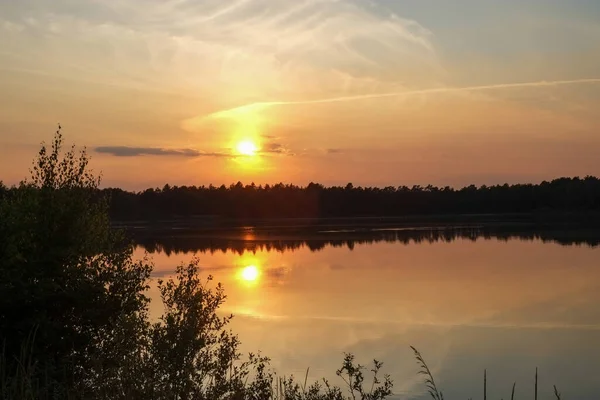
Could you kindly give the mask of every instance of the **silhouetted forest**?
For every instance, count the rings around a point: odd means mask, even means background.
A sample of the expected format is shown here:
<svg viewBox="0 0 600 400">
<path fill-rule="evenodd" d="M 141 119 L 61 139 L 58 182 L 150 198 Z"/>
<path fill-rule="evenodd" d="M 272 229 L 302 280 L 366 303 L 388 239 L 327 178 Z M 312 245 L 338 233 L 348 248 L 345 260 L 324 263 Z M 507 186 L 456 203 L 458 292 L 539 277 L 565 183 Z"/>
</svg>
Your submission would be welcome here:
<svg viewBox="0 0 600 400">
<path fill-rule="evenodd" d="M 535 184 L 525 184 L 486 186 L 477 187 L 473 185 L 459 189 L 448 187 L 423 186 L 375 187 L 356 187 L 352 185 L 328 187 L 314 183 L 304 187 L 281 184 L 260 186 L 237 184 L 228 186 L 174 186 L 166 185 L 162 188 L 149 189 L 139 192 L 130 192 L 115 188 L 103 189 L 101 193 L 110 197 L 110 213 L 113 220 L 121 221 L 144 220 L 162 220 L 181 217 L 212 217 L 242 219 L 276 218 L 388 217 L 418 215 L 533 213 L 576 211 L 581 212 L 600 211 L 600 179 L 590 176 L 583 178 L 562 178 Z M 0 185 L 0 196 L 4 195 L 9 189 Z"/>
<path fill-rule="evenodd" d="M 149 219 L 166 219 L 179 216 L 215 216 L 229 218 L 307 218 L 457 214 L 502 213 L 529 213 L 539 211 L 600 211 L 600 179 L 593 177 L 583 178 L 563 178 L 537 184 L 527 184 L 488 186 L 470 186 L 459 189 L 448 187 L 441 188 L 432 186 L 394 187 L 355 187 L 351 184 L 341 187 L 325 187 L 319 184 L 312 183 L 305 187 L 281 184 L 260 186 L 238 183 L 230 186 L 210 187 L 171 186 L 134 193 L 116 189 L 105 189 L 111 198 L 111 216 L 118 220 Z"/>
<path fill-rule="evenodd" d="M 237 253 L 263 251 L 284 252 L 307 248 L 314 252 L 320 251 L 328 247 L 346 247 L 351 250 L 358 246 L 382 242 L 403 244 L 420 243 L 451 242 L 459 239 L 472 241 L 481 240 L 520 240 L 529 241 L 538 240 L 567 246 L 574 245 L 583 245 L 594 247 L 600 246 L 600 230 L 542 230 L 538 231 L 525 229 L 518 231 L 512 229 L 499 227 L 473 227 L 470 228 L 420 229 L 407 229 L 392 231 L 317 232 L 306 234 L 272 234 L 258 230 L 251 233 L 240 231 L 223 234 L 153 235 L 146 232 L 139 233 L 135 238 L 136 243 L 150 253 L 183 254 L 200 252 L 205 253 L 225 252 L 229 251 Z"/>
</svg>

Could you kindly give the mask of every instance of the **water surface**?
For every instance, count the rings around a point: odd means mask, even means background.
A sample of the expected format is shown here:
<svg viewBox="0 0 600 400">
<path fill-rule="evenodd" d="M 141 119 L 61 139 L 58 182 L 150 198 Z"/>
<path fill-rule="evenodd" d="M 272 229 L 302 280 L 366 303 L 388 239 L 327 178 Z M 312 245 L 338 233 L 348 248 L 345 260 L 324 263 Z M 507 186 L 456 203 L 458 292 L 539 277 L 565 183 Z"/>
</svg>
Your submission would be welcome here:
<svg viewBox="0 0 600 400">
<path fill-rule="evenodd" d="M 565 398 L 582 400 L 600 397 L 600 253 L 593 235 L 559 232 L 509 234 L 474 231 L 411 230 L 376 232 L 318 232 L 300 237 L 279 236 L 275 233 L 260 235 L 248 228 L 240 233 L 178 237 L 174 236 L 142 241 L 136 252 L 151 251 L 156 265 L 155 277 L 171 275 L 177 264 L 189 261 L 196 252 L 205 271 L 224 284 L 228 298 L 223 311 L 236 314 L 231 328 L 241 337 L 244 352 L 259 350 L 272 358 L 272 365 L 282 375 L 303 376 L 310 366 L 309 378 L 325 377 L 341 385 L 335 374 L 345 352 L 352 352 L 363 365 L 374 358 L 384 362 L 384 370 L 394 378 L 396 398 L 424 399 L 423 384 L 409 346 L 413 345 L 423 353 L 447 399 L 481 398 L 483 389 L 483 370 L 487 369 L 490 398 L 510 398 L 511 385 L 516 381 L 517 398 L 532 398 L 535 367 L 539 368 L 541 398 L 551 398 L 552 385 L 556 384 Z"/>
</svg>

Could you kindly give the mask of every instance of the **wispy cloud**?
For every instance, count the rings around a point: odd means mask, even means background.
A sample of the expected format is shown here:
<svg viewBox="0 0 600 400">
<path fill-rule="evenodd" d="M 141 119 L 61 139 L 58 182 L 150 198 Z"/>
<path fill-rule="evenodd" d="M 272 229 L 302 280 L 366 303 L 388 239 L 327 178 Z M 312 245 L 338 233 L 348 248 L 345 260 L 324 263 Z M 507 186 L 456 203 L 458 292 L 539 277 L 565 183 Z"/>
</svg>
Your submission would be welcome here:
<svg viewBox="0 0 600 400">
<path fill-rule="evenodd" d="M 143 81 L 151 88 L 153 83 L 164 87 L 164 76 L 169 75 L 168 83 L 219 90 L 238 85 L 255 95 L 278 92 L 372 90 L 385 83 L 395 82 L 408 76 L 401 71 L 440 69 L 431 32 L 416 21 L 404 18 L 378 3 L 362 1 L 304 0 L 289 2 L 266 0 L 238 0 L 227 2 L 220 0 L 182 0 L 166 2 L 148 2 L 144 0 L 125 0 L 118 2 L 84 2 L 76 4 L 69 0 L 56 0 L 51 4 L 44 0 L 28 0 L 21 3 L 0 4 L 0 13 L 5 15 L 2 25 L 6 31 L 27 20 L 36 21 L 35 25 L 22 25 L 45 36 L 45 46 L 60 43 L 60 56 L 47 60 L 42 59 L 43 63 L 59 63 L 86 70 L 86 74 L 107 77 L 108 73 L 98 66 L 105 57 L 104 53 L 78 42 L 79 38 L 101 45 L 111 44 L 115 71 L 119 71 L 119 77 L 111 76 L 124 83 Z M 208 82 L 197 78 L 213 73 L 219 70 L 219 79 Z M 40 52 L 24 50 L 34 58 Z M 78 57 L 80 51 L 85 51 L 85 57 Z"/>
<path fill-rule="evenodd" d="M 101 146 L 94 149 L 97 153 L 109 154 L 114 156 L 121 157 L 150 156 L 167 156 L 190 157 L 225 157 L 229 154 L 210 152 L 201 152 L 197 150 L 188 148 L 180 149 L 168 149 L 164 148 L 142 147 L 114 146 Z"/>
<path fill-rule="evenodd" d="M 277 141 L 272 140 L 262 144 L 260 152 L 262 154 L 269 154 L 290 155 L 294 155 L 294 153 L 287 147 L 282 143 Z"/>
<path fill-rule="evenodd" d="M 188 158 L 203 157 L 246 157 L 236 153 L 233 149 L 229 149 L 225 152 L 205 152 L 190 148 L 170 148 L 148 147 L 112 146 L 100 146 L 93 149 L 96 153 L 112 155 L 118 157 L 156 156 L 169 157 L 184 157 Z M 258 155 L 295 155 L 292 151 L 282 143 L 275 141 L 269 141 L 262 144 L 260 151 L 257 152 Z"/>
<path fill-rule="evenodd" d="M 289 147 L 285 145 L 281 138 L 277 136 L 268 134 L 261 135 L 262 141 L 258 154 L 263 155 L 295 155 Z"/>
<path fill-rule="evenodd" d="M 215 118 L 226 118 L 248 112 L 254 112 L 277 106 L 304 105 L 333 103 L 393 97 L 404 97 L 420 95 L 486 91 L 526 88 L 536 88 L 568 85 L 595 84 L 600 84 L 600 78 L 588 78 L 590 79 L 546 81 L 498 84 L 462 87 L 445 87 L 395 92 L 334 97 L 312 100 L 286 101 L 278 101 L 258 102 L 212 113 L 204 117 L 204 119 Z"/>
<path fill-rule="evenodd" d="M 268 153 L 273 153 L 280 154 L 285 153 L 288 151 L 281 143 L 271 142 L 272 143 L 267 143 L 262 146 L 261 152 Z"/>
</svg>

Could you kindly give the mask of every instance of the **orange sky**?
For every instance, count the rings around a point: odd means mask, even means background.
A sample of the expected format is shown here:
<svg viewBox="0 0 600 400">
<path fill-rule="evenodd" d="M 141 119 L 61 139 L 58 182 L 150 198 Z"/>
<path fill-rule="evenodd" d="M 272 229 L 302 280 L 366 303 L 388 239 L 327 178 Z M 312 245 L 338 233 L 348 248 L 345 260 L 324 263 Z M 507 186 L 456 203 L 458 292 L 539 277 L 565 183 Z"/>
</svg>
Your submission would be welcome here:
<svg viewBox="0 0 600 400">
<path fill-rule="evenodd" d="M 93 156 L 92 167 L 103 174 L 105 185 L 134 189 L 171 184 L 273 183 L 278 182 L 377 185 L 427 184 L 450 185 L 537 181 L 565 175 L 600 175 L 600 115 L 600 30 L 597 23 L 600 7 L 596 1 L 489 1 L 458 0 L 451 5 L 441 0 L 392 2 L 381 0 L 302 0 L 293 2 L 262 0 L 105 1 L 26 0 L 0 4 L 0 170 L 0 180 L 14 184 L 24 177 L 41 141 L 50 139 L 57 122 L 62 123 L 68 141 L 87 146 Z M 240 140 L 252 140 L 259 149 L 255 157 L 241 157 L 235 150 Z"/>
</svg>

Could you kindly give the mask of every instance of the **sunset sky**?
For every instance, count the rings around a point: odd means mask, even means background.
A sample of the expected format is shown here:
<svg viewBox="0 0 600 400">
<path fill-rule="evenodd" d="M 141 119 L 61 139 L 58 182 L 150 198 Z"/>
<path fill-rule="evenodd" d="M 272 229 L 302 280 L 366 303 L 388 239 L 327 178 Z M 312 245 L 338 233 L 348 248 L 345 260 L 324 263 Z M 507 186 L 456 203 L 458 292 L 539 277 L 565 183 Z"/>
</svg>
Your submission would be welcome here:
<svg viewBox="0 0 600 400">
<path fill-rule="evenodd" d="M 171 184 L 274 183 L 278 182 L 371 185 L 460 185 L 539 181 L 560 176 L 600 175 L 600 1 L 594 0 L 173 0 L 3 0 L 0 6 L 0 180 L 11 185 L 24 178 L 41 141 L 49 141 L 59 121 L 68 142 L 88 146 L 94 170 L 103 174 L 103 185 L 136 189 Z"/>
</svg>

